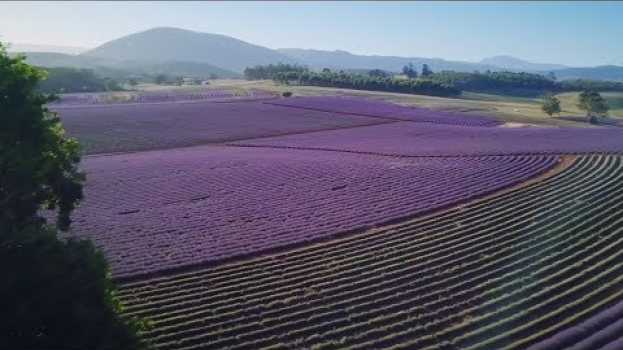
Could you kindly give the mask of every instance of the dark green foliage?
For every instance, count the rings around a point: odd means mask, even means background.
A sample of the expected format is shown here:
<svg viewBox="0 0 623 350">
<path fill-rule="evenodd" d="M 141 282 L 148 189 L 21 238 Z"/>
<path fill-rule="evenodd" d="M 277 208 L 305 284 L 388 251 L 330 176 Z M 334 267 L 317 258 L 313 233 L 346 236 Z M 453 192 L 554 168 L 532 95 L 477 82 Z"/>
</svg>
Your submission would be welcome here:
<svg viewBox="0 0 623 350">
<path fill-rule="evenodd" d="M 92 70 L 84 69 L 64 68 L 60 67 L 58 68 L 44 68 L 47 72 L 47 79 L 40 82 L 38 87 L 42 92 L 49 93 L 91 92 L 108 91 L 115 91 L 121 89 L 118 83 L 114 80 L 110 78 L 99 78 Z"/>
<path fill-rule="evenodd" d="M 302 85 L 309 85 L 363 90 L 396 92 L 440 96 L 457 96 L 461 91 L 449 85 L 428 80 L 414 79 L 399 79 L 388 77 L 374 77 L 369 75 L 351 74 L 342 71 L 338 72 L 324 71 L 320 73 L 305 71 L 300 73 L 296 72 L 286 72 L 277 74 L 275 80 L 279 82 L 293 82 Z"/>
<path fill-rule="evenodd" d="M 579 96 L 578 108 L 582 110 L 586 111 L 589 122 L 593 123 L 598 121 L 597 116 L 606 116 L 609 109 L 607 102 L 598 92 L 589 90 L 587 90 L 582 92 Z"/>
<path fill-rule="evenodd" d="M 433 73 L 431 69 L 429 68 L 428 64 L 423 64 L 422 69 L 421 77 L 428 77 L 432 75 Z"/>
<path fill-rule="evenodd" d="M 611 91 L 623 91 L 623 82 L 605 81 L 592 80 L 580 79 L 574 80 L 565 80 L 558 83 L 561 91 L 583 91 L 588 90 L 600 92 Z"/>
<path fill-rule="evenodd" d="M 579 80 L 575 80 L 555 81 L 555 76 L 551 75 L 547 77 L 539 74 L 507 72 L 495 72 L 487 71 L 483 73 L 478 72 L 468 73 L 449 71 L 444 71 L 437 73 L 433 73 L 429 78 L 435 81 L 454 86 L 462 90 L 469 91 L 511 95 L 536 97 L 549 91 L 556 92 L 589 90 L 602 91 L 623 91 L 623 83 L 618 82 Z"/>
<path fill-rule="evenodd" d="M 551 117 L 554 114 L 559 114 L 561 111 L 560 103 L 559 99 L 549 92 L 548 94 L 544 95 L 542 105 L 542 110 Z"/>
<path fill-rule="evenodd" d="M 336 72 L 326 68 L 319 72 L 313 72 L 305 68 L 299 66 L 285 65 L 271 65 L 267 66 L 257 66 L 253 68 L 249 68 L 245 70 L 245 76 L 249 79 L 266 79 L 270 78 L 282 84 L 292 84 L 322 86 L 364 90 L 383 91 L 420 94 L 440 96 L 455 96 L 461 93 L 460 91 L 451 86 L 429 80 L 403 79 L 397 79 L 387 76 L 383 77 L 366 74 L 359 74 L 349 73 L 342 71 Z"/>
<path fill-rule="evenodd" d="M 36 350 L 45 349 L 80 350 L 91 349 L 95 350 L 138 349 L 145 348 L 136 334 L 145 327 L 145 323 L 135 320 L 126 322 L 117 314 L 122 308 L 114 294 L 114 288 L 108 276 L 108 268 L 102 255 L 87 241 L 62 241 L 57 239 L 53 230 L 33 226 L 16 232 L 3 232 L 0 241 L 0 273 L 3 277 L 0 286 L 0 299 L 2 303 L 2 316 L 0 320 L 0 343 L 4 349 Z"/>
<path fill-rule="evenodd" d="M 292 96 L 292 92 L 288 91 L 286 91 L 282 93 L 282 96 L 285 97 L 290 97 Z"/>
<path fill-rule="evenodd" d="M 431 75 L 429 79 L 442 83 L 452 85 L 462 90 L 480 92 L 526 96 L 537 96 L 541 95 L 546 91 L 559 91 L 557 83 L 539 74 L 506 72 L 494 72 L 488 71 L 484 73 L 475 72 L 473 73 L 465 73 L 449 71 L 442 71 Z"/>
<path fill-rule="evenodd" d="M 4 349 L 139 349 L 143 347 L 136 332 L 145 325 L 137 321 L 126 322 L 117 315 L 121 307 L 114 295 L 114 291 L 103 256 L 88 242 L 68 241 L 57 237 L 56 227 L 48 226 L 39 213 L 46 208 L 56 209 L 58 229 L 68 229 L 70 222 L 69 217 L 75 205 L 82 197 L 83 174 L 78 171 L 79 151 L 77 142 L 64 136 L 64 131 L 58 117 L 48 111 L 46 104 L 53 99 L 36 89 L 46 73 L 25 63 L 23 57 L 10 58 L 0 44 L 0 272 L 2 279 L 0 286 L 0 308 L 2 315 L 0 322 L 0 347 Z"/>
<path fill-rule="evenodd" d="M 296 73 L 300 73 L 309 70 L 305 67 L 296 65 L 284 64 L 270 64 L 265 66 L 260 65 L 253 67 L 247 67 L 244 71 L 244 75 L 246 79 L 251 80 L 275 79 L 278 74 L 288 72 Z"/>
<path fill-rule="evenodd" d="M 48 111 L 45 106 L 52 98 L 35 91 L 40 81 L 45 78 L 45 72 L 23 63 L 23 58 L 9 58 L 0 46 L 0 137 L 0 223 L 3 228 L 10 227 L 22 228 L 37 221 L 37 211 L 43 206 L 58 210 L 58 226 L 64 230 L 69 224 L 69 214 L 82 195 L 81 183 L 83 176 L 78 170 L 77 165 L 79 161 L 79 145 L 75 140 L 66 138 L 58 117 Z"/>
<path fill-rule="evenodd" d="M 154 81 L 155 83 L 160 85 L 165 83 L 169 80 L 167 76 L 164 74 L 159 74 L 155 76 Z"/>
<path fill-rule="evenodd" d="M 408 63 L 410 64 L 404 66 L 401 72 L 409 78 L 413 79 L 417 78 L 418 73 L 417 72 L 417 71 L 412 63 Z"/>
<path fill-rule="evenodd" d="M 368 76 L 369 75 L 372 77 L 378 77 L 383 78 L 390 77 L 391 75 L 391 74 L 382 70 L 378 69 L 373 69 L 368 72 Z"/>
</svg>

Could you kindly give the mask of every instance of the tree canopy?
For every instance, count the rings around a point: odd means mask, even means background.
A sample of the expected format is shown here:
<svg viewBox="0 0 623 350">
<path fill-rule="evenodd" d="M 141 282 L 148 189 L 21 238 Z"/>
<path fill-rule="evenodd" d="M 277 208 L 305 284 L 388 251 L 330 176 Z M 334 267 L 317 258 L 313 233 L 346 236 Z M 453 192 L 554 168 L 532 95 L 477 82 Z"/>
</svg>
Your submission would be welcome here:
<svg viewBox="0 0 623 350">
<path fill-rule="evenodd" d="M 561 111 L 560 100 L 552 94 L 550 93 L 549 93 L 543 96 L 542 109 L 547 115 L 551 116 L 554 114 L 559 114 Z"/>
<path fill-rule="evenodd" d="M 39 92 L 38 85 L 46 76 L 45 72 L 25 63 L 23 57 L 10 58 L 0 44 L 0 271 L 3 281 L 0 285 L 0 301 L 2 305 L 2 316 L 0 320 L 0 344 L 9 349 L 139 349 L 144 347 L 136 333 L 145 326 L 138 320 L 126 321 L 117 313 L 122 309 L 115 295 L 105 259 L 89 241 L 74 240 L 69 236 L 60 239 L 57 229 L 69 229 L 71 212 L 82 197 L 82 182 L 85 176 L 78 170 L 79 147 L 76 141 L 66 137 L 59 119 L 45 107 L 54 98 Z M 45 214 L 48 210 L 56 213 L 56 225 L 48 225 Z"/>
<path fill-rule="evenodd" d="M 586 111 L 589 121 L 594 121 L 594 117 L 599 116 L 606 116 L 608 112 L 609 108 L 606 100 L 596 91 L 587 90 L 580 93 L 579 97 L 578 108 L 582 110 Z"/>
</svg>

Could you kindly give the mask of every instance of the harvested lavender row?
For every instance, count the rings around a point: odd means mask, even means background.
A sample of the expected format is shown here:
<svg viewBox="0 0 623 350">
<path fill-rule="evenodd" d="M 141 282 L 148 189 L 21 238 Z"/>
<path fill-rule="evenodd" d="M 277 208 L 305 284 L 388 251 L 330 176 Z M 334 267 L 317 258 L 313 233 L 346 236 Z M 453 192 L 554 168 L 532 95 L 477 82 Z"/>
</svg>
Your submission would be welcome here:
<svg viewBox="0 0 623 350">
<path fill-rule="evenodd" d="M 340 117 L 335 114 L 267 105 L 257 102 L 226 103 L 195 102 L 191 103 L 178 103 L 90 106 L 59 109 L 64 126 L 70 136 L 76 137 L 80 142 L 85 153 L 90 154 L 169 148 L 258 137 L 278 135 L 383 123 L 388 121 L 360 116 L 352 116 Z"/>
<path fill-rule="evenodd" d="M 527 179 L 550 168 L 559 159 L 555 156 L 424 159 L 404 159 L 325 152 L 215 147 L 206 146 L 182 149 L 86 158 L 84 165 L 89 179 L 85 191 L 85 202 L 75 211 L 73 229 L 77 236 L 91 239 L 105 251 L 115 276 L 123 277 L 248 255 L 362 229 L 427 212 L 475 197 Z"/>
<path fill-rule="evenodd" d="M 571 350 L 592 349 L 596 349 L 605 344 L 616 339 L 622 334 L 623 326 L 623 302 L 620 302 L 615 305 L 585 321 L 573 327 L 566 329 L 543 341 L 528 348 L 528 350 L 546 350 L 567 349 Z"/>
<path fill-rule="evenodd" d="M 210 101 L 225 101 L 254 98 L 255 99 L 264 99 L 276 96 L 268 91 L 256 90 L 242 91 L 232 90 L 206 89 L 208 90 L 188 91 L 164 91 L 113 93 L 81 93 L 61 94 L 58 100 L 50 104 L 55 107 L 63 107 L 85 105 L 118 104 L 147 103 L 180 102 L 209 100 Z"/>
<path fill-rule="evenodd" d="M 482 116 L 475 116 L 457 113 L 437 111 L 423 108 L 412 107 L 408 107 L 386 102 L 358 97 L 318 96 L 316 97 L 299 97 L 287 99 L 272 100 L 264 103 L 277 105 L 322 111 L 361 115 L 399 120 L 468 126 L 494 126 L 500 124 L 492 118 Z"/>
<path fill-rule="evenodd" d="M 597 153 L 623 152 L 623 130 L 616 128 L 484 128 L 476 127 L 472 128 L 416 123 L 399 122 L 395 123 L 345 130 L 335 130 L 254 140 L 246 140 L 233 143 L 237 145 L 281 147 L 341 151 L 408 156 L 445 156 L 526 154 Z"/>
</svg>

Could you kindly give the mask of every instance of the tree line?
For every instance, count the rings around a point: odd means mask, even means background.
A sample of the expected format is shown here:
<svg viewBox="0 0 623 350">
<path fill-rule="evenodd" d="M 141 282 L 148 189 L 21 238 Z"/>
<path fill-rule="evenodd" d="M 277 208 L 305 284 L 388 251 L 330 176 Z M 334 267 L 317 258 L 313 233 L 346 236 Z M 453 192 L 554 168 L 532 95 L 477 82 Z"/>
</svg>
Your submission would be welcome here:
<svg viewBox="0 0 623 350">
<path fill-rule="evenodd" d="M 303 66 L 284 64 L 270 64 L 270 65 L 250 67 L 244 70 L 244 75 L 248 80 L 271 79 L 281 83 L 385 91 L 425 94 L 441 96 L 451 96 L 458 95 L 462 91 L 470 91 L 520 96 L 540 96 L 547 92 L 556 93 L 568 91 L 623 91 L 623 83 L 610 81 L 597 81 L 580 79 L 572 80 L 557 81 L 554 72 L 546 75 L 532 73 L 503 71 L 499 72 L 461 72 L 449 71 L 433 72 L 429 65 L 423 64 L 420 73 L 413 64 L 404 65 L 401 75 L 394 73 L 377 69 L 367 71 L 333 71 L 327 68 L 320 71 L 313 71 Z"/>
<path fill-rule="evenodd" d="M 438 96 L 454 96 L 459 95 L 461 91 L 455 87 L 428 79 L 408 79 L 393 77 L 380 70 L 374 70 L 365 74 L 331 70 L 326 68 L 319 72 L 312 71 L 304 67 L 294 65 L 278 64 L 279 65 L 258 66 L 247 68 L 244 72 L 245 77 L 250 80 L 265 79 L 270 79 L 283 84 L 292 84 L 365 90 L 420 94 Z"/>
</svg>

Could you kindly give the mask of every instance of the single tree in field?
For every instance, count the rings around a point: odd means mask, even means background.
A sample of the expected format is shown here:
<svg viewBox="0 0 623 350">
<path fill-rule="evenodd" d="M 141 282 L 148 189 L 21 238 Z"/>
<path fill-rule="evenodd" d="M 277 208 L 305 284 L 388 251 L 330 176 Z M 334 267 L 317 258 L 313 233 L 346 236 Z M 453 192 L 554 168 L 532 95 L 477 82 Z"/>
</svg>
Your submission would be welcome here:
<svg viewBox="0 0 623 350">
<path fill-rule="evenodd" d="M 380 69 L 373 69 L 368 72 L 368 75 L 372 77 L 376 77 L 383 78 L 387 77 L 390 75 L 388 73 Z"/>
<path fill-rule="evenodd" d="M 598 92 L 590 90 L 586 90 L 579 95 L 579 99 L 578 108 L 582 110 L 586 111 L 586 115 L 589 122 L 594 123 L 598 122 L 598 116 L 606 116 L 608 112 L 609 108 L 607 102 Z"/>
<path fill-rule="evenodd" d="M 0 343 L 3 349 L 137 349 L 144 348 L 136 333 L 144 324 L 134 321 L 126 322 L 117 314 L 121 307 L 115 296 L 105 260 L 90 242 L 66 238 L 62 240 L 57 237 L 58 231 L 69 229 L 71 211 L 82 197 L 83 174 L 77 169 L 80 159 L 78 143 L 66 137 L 59 118 L 45 107 L 53 98 L 37 91 L 39 83 L 45 76 L 45 72 L 26 64 L 23 57 L 11 58 L 0 44 L 0 274 L 2 278 L 0 285 L 0 299 L 2 316 L 0 320 Z M 45 218 L 54 215 L 42 215 L 43 211 L 56 213 L 55 224 L 48 224 Z"/>
<path fill-rule="evenodd" d="M 159 85 L 166 83 L 168 81 L 168 77 L 164 74 L 159 74 L 155 76 L 154 82 Z"/>
<path fill-rule="evenodd" d="M 426 77 L 428 77 L 432 75 L 433 73 L 431 69 L 429 68 L 428 64 L 423 64 L 422 69 L 422 71 L 421 76 Z"/>
<path fill-rule="evenodd" d="M 408 77 L 408 78 L 413 79 L 417 78 L 418 73 L 417 72 L 417 71 L 412 63 L 408 63 L 410 64 L 403 66 L 402 73 Z"/>
<path fill-rule="evenodd" d="M 557 78 L 554 72 L 552 71 L 551 71 L 547 74 L 547 78 L 553 81 L 556 81 L 557 79 Z"/>
<path fill-rule="evenodd" d="M 557 97 L 552 94 L 547 94 L 543 97 L 542 106 L 542 110 L 551 117 L 554 114 L 558 114 L 561 112 L 560 101 Z"/>
</svg>

